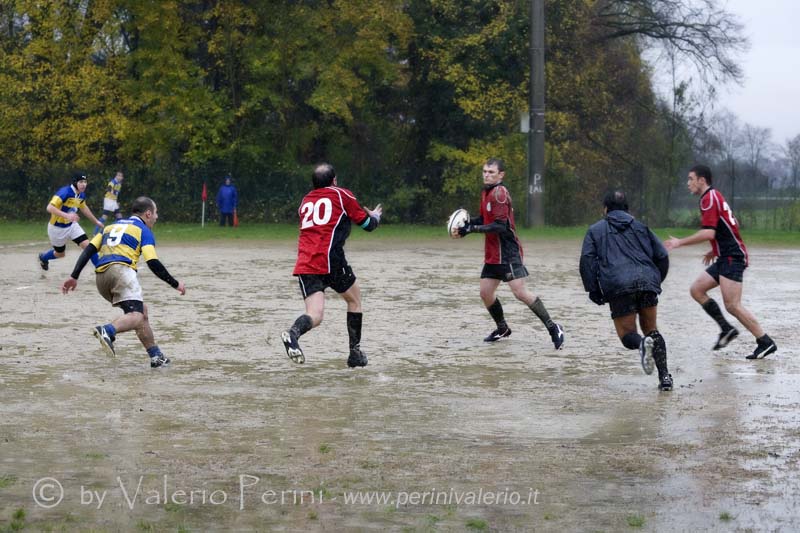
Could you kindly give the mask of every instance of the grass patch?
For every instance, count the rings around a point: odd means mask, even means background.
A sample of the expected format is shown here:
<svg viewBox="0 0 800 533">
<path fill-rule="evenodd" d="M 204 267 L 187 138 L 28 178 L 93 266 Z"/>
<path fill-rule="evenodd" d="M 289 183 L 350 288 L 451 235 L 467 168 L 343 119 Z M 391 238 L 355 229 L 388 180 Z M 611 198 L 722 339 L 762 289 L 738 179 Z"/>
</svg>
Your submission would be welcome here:
<svg viewBox="0 0 800 533">
<path fill-rule="evenodd" d="M 4 476 L 0 476 L 0 489 L 2 489 L 10 486 L 14 484 L 17 480 L 16 476 L 10 475 L 2 475 Z"/>
<path fill-rule="evenodd" d="M 640 528 L 644 526 L 645 522 L 645 518 L 641 515 L 629 515 L 626 519 L 628 526 L 635 528 Z"/>
<path fill-rule="evenodd" d="M 106 458 L 107 456 L 106 454 L 98 452 L 90 452 L 85 454 L 85 457 L 89 459 L 96 459 L 94 460 Z"/>
<path fill-rule="evenodd" d="M 321 443 L 318 449 L 318 451 L 322 454 L 326 454 L 330 453 L 332 450 L 332 446 L 326 443 Z"/>
<path fill-rule="evenodd" d="M 728 522 L 733 520 L 734 518 L 729 512 L 725 511 L 724 511 L 719 514 L 719 518 L 721 521 Z"/>
<path fill-rule="evenodd" d="M 185 244 L 208 242 L 268 241 L 291 242 L 296 241 L 299 232 L 297 224 L 264 224 L 260 223 L 244 224 L 236 228 L 220 227 L 214 224 L 208 224 L 203 229 L 199 224 L 160 222 L 153 228 L 158 243 Z M 384 224 L 373 234 L 353 228 L 351 239 L 357 241 L 362 239 L 375 240 L 388 240 L 400 242 L 434 240 L 443 242 L 448 239 L 444 222 L 440 225 Z M 0 221 L 1 244 L 44 243 L 48 240 L 45 228 L 46 218 L 35 221 Z M 745 244 L 795 246 L 800 248 L 800 231 L 756 229 L 747 229 L 742 231 Z M 518 235 L 525 240 L 582 240 L 588 228 L 588 224 L 584 226 L 527 228 L 518 227 Z M 653 228 L 655 233 L 663 240 L 669 236 L 684 237 L 695 233 L 699 228 L 674 227 L 670 228 Z M 89 236 L 94 228 L 87 223 L 82 226 Z"/>
<path fill-rule="evenodd" d="M 473 518 L 466 521 L 466 527 L 473 530 L 480 531 L 484 531 L 488 528 L 488 524 L 484 519 Z"/>
<path fill-rule="evenodd" d="M 141 531 L 152 532 L 156 531 L 155 525 L 152 523 L 148 522 L 143 519 L 140 519 L 137 523 L 136 525 L 137 529 Z"/>
<path fill-rule="evenodd" d="M 14 511 L 11 522 L 4 528 L 0 529 L 4 533 L 9 532 L 14 532 L 22 530 L 26 527 L 25 522 L 26 517 L 26 513 L 23 508 L 19 508 Z"/>
</svg>

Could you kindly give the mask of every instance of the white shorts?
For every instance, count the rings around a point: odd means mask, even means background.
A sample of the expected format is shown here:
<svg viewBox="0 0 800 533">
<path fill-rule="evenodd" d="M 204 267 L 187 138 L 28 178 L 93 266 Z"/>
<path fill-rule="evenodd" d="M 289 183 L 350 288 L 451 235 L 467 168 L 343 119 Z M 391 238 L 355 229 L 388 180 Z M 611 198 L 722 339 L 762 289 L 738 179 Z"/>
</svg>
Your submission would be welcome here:
<svg viewBox="0 0 800 533">
<path fill-rule="evenodd" d="M 119 205 L 117 201 L 108 198 L 104 198 L 103 203 L 103 211 L 115 212 L 119 210 Z"/>
<path fill-rule="evenodd" d="M 114 305 L 124 301 L 143 301 L 142 291 L 138 279 L 137 272 L 128 266 L 121 264 L 113 264 L 104 271 L 96 273 L 96 286 L 101 296 Z"/>
<path fill-rule="evenodd" d="M 86 234 L 78 223 L 73 222 L 68 227 L 59 227 L 49 223 L 47 229 L 51 245 L 55 247 L 65 246 L 67 242 L 71 241 Z"/>
</svg>

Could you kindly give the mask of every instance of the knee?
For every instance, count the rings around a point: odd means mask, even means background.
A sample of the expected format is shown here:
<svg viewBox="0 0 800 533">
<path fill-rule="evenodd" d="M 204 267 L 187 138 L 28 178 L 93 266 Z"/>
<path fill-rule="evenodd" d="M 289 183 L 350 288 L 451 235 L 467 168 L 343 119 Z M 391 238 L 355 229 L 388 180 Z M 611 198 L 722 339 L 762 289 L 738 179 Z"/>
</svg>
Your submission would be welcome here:
<svg viewBox="0 0 800 533">
<path fill-rule="evenodd" d="M 145 313 L 139 312 L 132 312 L 127 314 L 130 318 L 133 324 L 133 329 L 137 329 L 141 327 L 147 323 L 147 317 Z"/>
<path fill-rule="evenodd" d="M 533 303 L 536 299 L 534 295 L 529 291 L 523 285 L 522 287 L 512 288 L 512 293 L 515 297 L 517 299 L 527 304 Z"/>
<path fill-rule="evenodd" d="M 702 288 L 692 285 L 690 288 L 690 294 L 695 301 L 702 304 L 705 300 L 707 298 L 706 293 Z"/>
<path fill-rule="evenodd" d="M 740 302 L 724 302 L 724 306 L 725 308 L 729 313 L 733 315 L 737 315 L 741 307 Z"/>
<path fill-rule="evenodd" d="M 495 291 L 486 289 L 480 289 L 480 297 L 487 306 L 491 305 L 495 299 Z"/>
<path fill-rule="evenodd" d="M 629 332 L 621 336 L 620 339 L 622 343 L 626 348 L 631 349 L 638 349 L 641 343 L 642 338 L 638 333 L 634 332 Z"/>
</svg>

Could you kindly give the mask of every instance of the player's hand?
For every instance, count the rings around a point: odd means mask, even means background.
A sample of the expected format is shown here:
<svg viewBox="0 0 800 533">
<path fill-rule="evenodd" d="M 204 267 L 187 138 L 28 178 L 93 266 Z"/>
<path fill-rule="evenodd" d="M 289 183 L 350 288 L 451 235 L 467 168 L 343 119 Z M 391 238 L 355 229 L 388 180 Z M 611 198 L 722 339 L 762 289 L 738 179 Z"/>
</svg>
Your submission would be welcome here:
<svg viewBox="0 0 800 533">
<path fill-rule="evenodd" d="M 75 290 L 77 286 L 78 280 L 74 279 L 75 278 L 70 277 L 63 283 L 61 289 L 63 294 L 67 294 L 71 291 Z"/>
<path fill-rule="evenodd" d="M 705 254 L 704 253 L 703 260 L 703 264 L 706 265 L 710 265 L 715 260 L 716 256 L 712 250 Z"/>
<path fill-rule="evenodd" d="M 185 295 L 186 291 L 185 285 L 183 281 L 179 281 L 179 284 L 177 288 L 176 289 L 181 295 Z"/>
<path fill-rule="evenodd" d="M 366 209 L 368 215 L 375 218 L 379 221 L 380 221 L 382 214 L 382 206 L 381 204 L 377 204 L 375 208 L 372 210 Z"/>
<path fill-rule="evenodd" d="M 458 229 L 458 236 L 463 237 L 474 230 L 474 226 L 468 223 L 463 226 L 459 228 Z"/>
<path fill-rule="evenodd" d="M 80 220 L 80 216 L 76 213 L 72 212 L 68 212 L 64 218 L 68 220 L 71 222 L 77 222 Z"/>
<path fill-rule="evenodd" d="M 604 297 L 601 291 L 592 291 L 590 292 L 589 293 L 589 297 L 591 301 L 598 305 L 604 305 L 605 303 Z"/>
<path fill-rule="evenodd" d="M 679 247 L 680 247 L 680 239 L 670 235 L 668 239 L 663 243 L 665 247 L 668 251 L 670 251 Z"/>
<path fill-rule="evenodd" d="M 105 224 L 102 222 L 98 220 L 96 222 L 96 226 L 97 226 L 102 229 L 105 227 Z"/>
</svg>

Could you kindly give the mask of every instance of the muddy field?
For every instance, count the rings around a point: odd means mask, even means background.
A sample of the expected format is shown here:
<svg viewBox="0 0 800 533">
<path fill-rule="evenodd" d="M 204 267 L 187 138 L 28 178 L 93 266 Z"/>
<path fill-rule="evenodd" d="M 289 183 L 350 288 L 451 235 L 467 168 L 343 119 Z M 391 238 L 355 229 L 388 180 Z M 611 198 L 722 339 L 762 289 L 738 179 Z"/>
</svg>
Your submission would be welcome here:
<svg viewBox="0 0 800 533">
<path fill-rule="evenodd" d="M 481 340 L 494 327 L 477 294 L 482 250 L 479 239 L 414 243 L 382 241 L 377 234 L 347 245 L 350 259 L 361 282 L 364 299 L 363 348 L 371 363 L 364 369 L 348 370 L 344 302 L 329 293 L 324 324 L 301 339 L 308 363 L 297 367 L 285 355 L 279 335 L 303 309 L 298 289 L 290 274 L 294 259 L 294 243 L 227 243 L 159 247 L 160 258 L 188 288 L 183 298 L 144 268 L 140 275 L 159 344 L 174 363 L 166 370 L 152 372 L 133 332 L 118 337 L 116 361 L 105 356 L 90 330 L 117 314 L 96 293 L 92 272 L 85 270 L 76 293 L 64 297 L 58 290 L 78 255 L 74 246 L 44 274 L 34 259 L 44 243 L 1 247 L 0 402 L 0 529 L 24 526 L 32 530 L 274 531 L 357 530 L 617 531 L 638 528 L 645 530 L 791 531 L 800 528 L 800 371 L 798 318 L 800 250 L 752 247 L 752 267 L 746 272 L 744 301 L 779 345 L 778 353 L 755 363 L 743 358 L 754 346 L 746 331 L 722 353 L 711 352 L 717 327 L 689 297 L 688 286 L 701 270 L 701 246 L 676 250 L 659 308 L 660 328 L 667 342 L 675 391 L 660 394 L 655 377 L 642 374 L 637 353 L 625 350 L 616 338 L 606 307 L 598 308 L 584 296 L 577 271 L 579 241 L 524 242 L 531 286 L 566 330 L 566 349 L 556 353 L 538 319 L 504 287 L 499 293 L 514 335 L 491 346 Z"/>
</svg>

